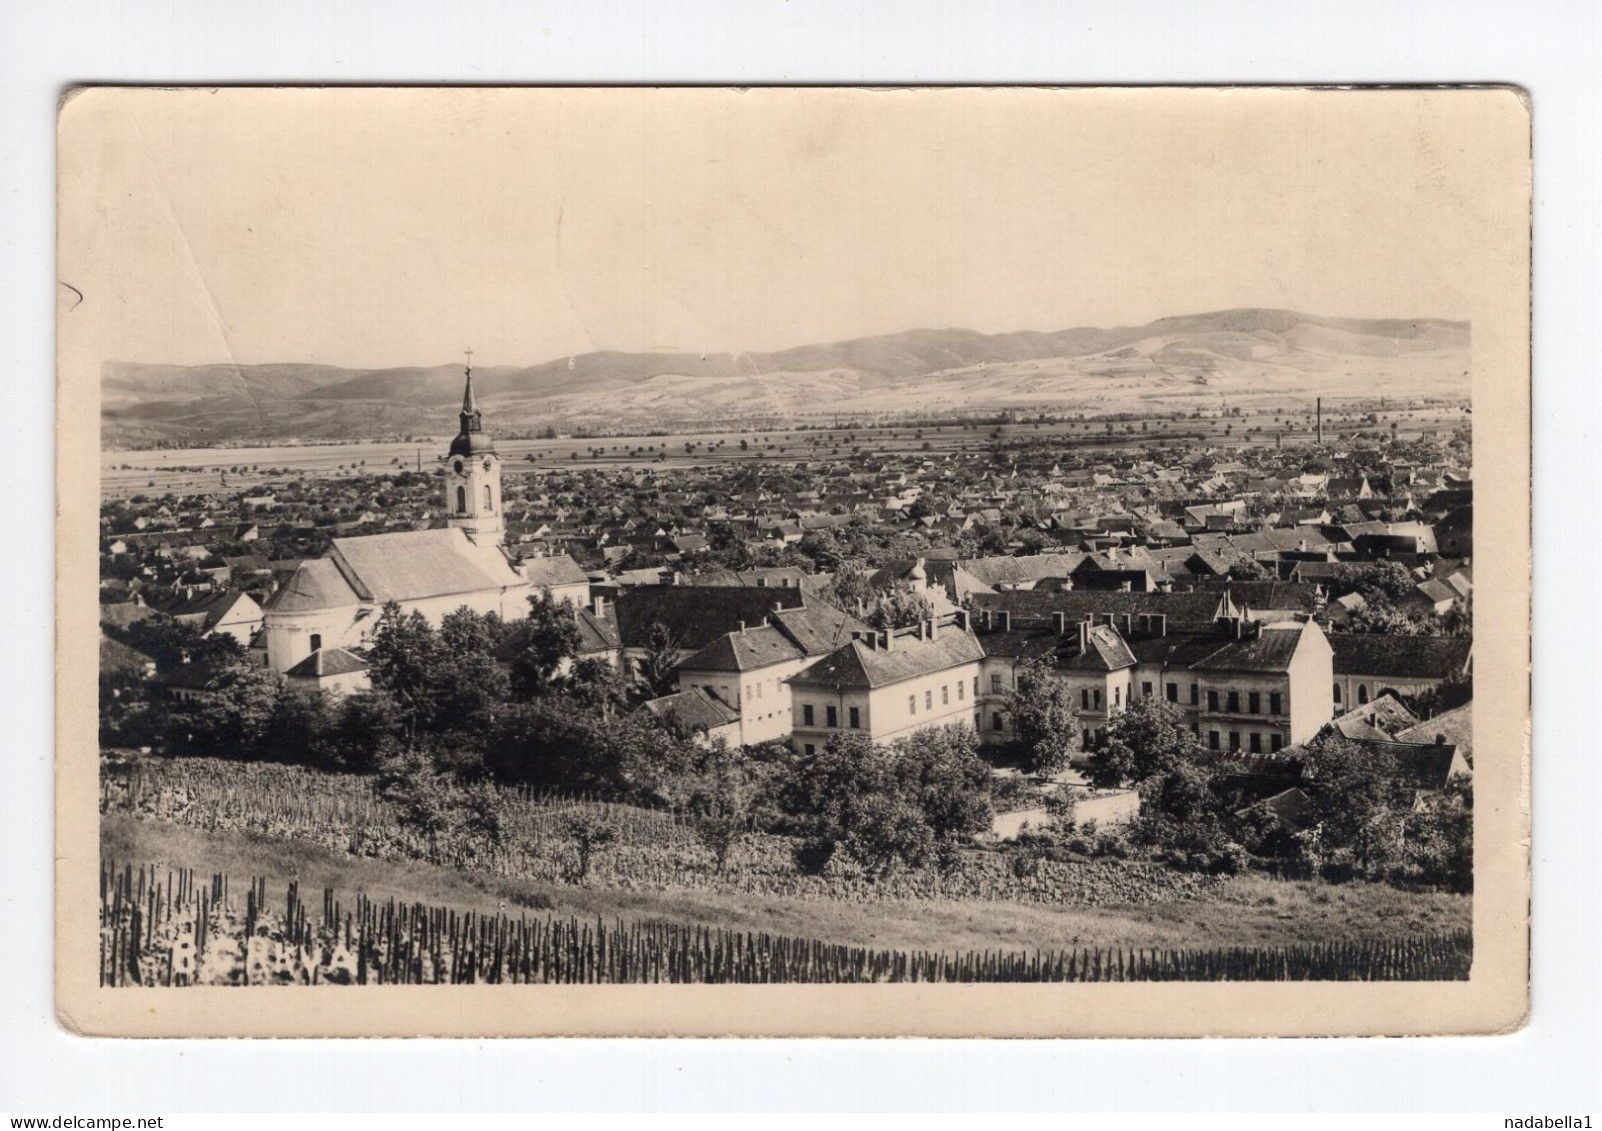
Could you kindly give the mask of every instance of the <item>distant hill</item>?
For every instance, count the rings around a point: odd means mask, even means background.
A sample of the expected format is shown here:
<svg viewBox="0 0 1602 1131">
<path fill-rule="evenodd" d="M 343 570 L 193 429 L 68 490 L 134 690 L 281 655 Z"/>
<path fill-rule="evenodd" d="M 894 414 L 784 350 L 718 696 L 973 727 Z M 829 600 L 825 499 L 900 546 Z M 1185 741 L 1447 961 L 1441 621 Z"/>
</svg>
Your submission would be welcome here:
<svg viewBox="0 0 1602 1131">
<path fill-rule="evenodd" d="M 1167 318 L 1139 327 L 985 334 L 963 329 L 924 329 L 765 353 L 692 354 L 593 352 L 525 367 L 486 367 L 473 371 L 482 407 L 501 433 L 537 429 L 547 423 L 714 421 L 830 414 L 1049 407 L 1096 411 L 1145 405 L 1174 408 L 1207 396 L 1468 394 L 1468 324 L 1435 320 L 1365 320 L 1325 318 L 1285 310 L 1240 309 Z M 363 370 L 306 364 L 174 366 L 108 361 L 103 368 L 103 443 L 109 447 L 163 440 L 336 439 L 450 431 L 461 392 L 461 365 Z"/>
</svg>

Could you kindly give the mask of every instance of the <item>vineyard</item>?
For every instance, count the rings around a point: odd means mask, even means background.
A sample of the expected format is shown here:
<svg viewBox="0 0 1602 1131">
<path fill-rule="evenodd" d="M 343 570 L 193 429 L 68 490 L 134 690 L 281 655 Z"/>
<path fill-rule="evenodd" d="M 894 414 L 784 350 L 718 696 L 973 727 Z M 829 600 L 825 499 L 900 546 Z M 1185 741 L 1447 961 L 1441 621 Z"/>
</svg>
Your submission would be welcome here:
<svg viewBox="0 0 1602 1131">
<path fill-rule="evenodd" d="M 1329 980 L 1376 981 L 1462 980 L 1468 977 L 1472 945 L 1467 931 L 1376 941 L 1259 948 L 929 952 L 852 947 L 776 935 L 654 922 L 582 922 L 570 917 L 462 913 L 418 903 L 376 902 L 358 893 L 348 907 L 326 888 L 314 909 L 291 881 L 282 902 L 272 902 L 263 878 L 241 886 L 219 873 L 204 881 L 192 871 L 101 862 L 100 981 L 103 986 L 475 984 L 1040 982 Z"/>
<path fill-rule="evenodd" d="M 822 876 L 798 871 L 789 838 L 761 833 L 746 834 L 733 847 L 721 868 L 683 813 L 540 795 L 517 789 L 496 789 L 497 834 L 428 835 L 403 823 L 369 778 L 325 773 L 300 767 L 195 759 L 141 761 L 101 775 L 100 812 L 176 823 L 210 831 L 239 831 L 310 843 L 352 856 L 417 861 L 520 879 L 627 890 L 706 891 L 864 902 L 888 899 L 1000 900 L 1085 907 L 1157 903 L 1192 899 L 1214 888 L 1219 880 L 1141 863 L 1042 861 L 1030 874 L 1016 874 L 999 853 L 967 851 L 951 870 L 908 872 L 872 879 L 834 863 Z M 581 861 L 569 824 L 578 813 L 605 826 L 611 836 L 604 849 Z"/>
</svg>

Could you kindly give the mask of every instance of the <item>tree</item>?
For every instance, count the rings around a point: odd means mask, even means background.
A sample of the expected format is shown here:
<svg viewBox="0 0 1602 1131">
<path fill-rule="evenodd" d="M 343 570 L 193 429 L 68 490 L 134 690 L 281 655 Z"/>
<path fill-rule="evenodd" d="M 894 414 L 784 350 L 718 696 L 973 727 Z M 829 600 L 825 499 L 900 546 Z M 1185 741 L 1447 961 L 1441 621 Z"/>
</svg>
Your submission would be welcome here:
<svg viewBox="0 0 1602 1131">
<path fill-rule="evenodd" d="M 493 612 L 481 615 L 464 606 L 442 617 L 439 631 L 441 642 L 453 655 L 460 656 L 475 654 L 489 655 L 495 650 L 504 633 L 504 627 L 498 615 Z"/>
<path fill-rule="evenodd" d="M 1013 729 L 1027 771 L 1048 776 L 1065 766 L 1074 752 L 1080 749 L 1078 718 L 1070 686 L 1044 660 L 1032 659 L 1018 666 L 1013 688 L 1006 696 L 1005 708 L 1013 723 Z"/>
<path fill-rule="evenodd" d="M 639 677 L 654 698 L 671 693 L 676 685 L 676 670 L 680 646 L 676 634 L 660 621 L 653 621 L 647 628 L 644 644 L 645 655 L 640 661 L 638 668 Z"/>
<path fill-rule="evenodd" d="M 594 857 L 601 849 L 615 841 L 616 831 L 605 818 L 587 810 L 581 810 L 566 819 L 563 827 L 575 850 L 576 864 L 571 873 L 573 881 L 581 883 L 588 879 Z"/>
<path fill-rule="evenodd" d="M 875 599 L 875 593 L 871 584 L 869 572 L 858 562 L 846 560 L 838 563 L 834 570 L 833 578 L 820 594 L 825 601 L 836 608 L 855 616 L 870 605 Z"/>
<path fill-rule="evenodd" d="M 1098 788 L 1111 788 L 1140 783 L 1186 762 L 1204 762 L 1209 760 L 1209 752 L 1185 723 L 1184 716 L 1175 705 L 1154 697 L 1133 697 L 1127 708 L 1109 721 L 1104 741 L 1097 746 L 1091 758 L 1090 779 Z"/>
<path fill-rule="evenodd" d="M 566 602 L 555 602 L 547 592 L 542 591 L 529 596 L 530 614 L 516 630 L 518 649 L 511 662 L 511 689 L 518 697 L 526 699 L 548 694 L 562 665 L 576 655 L 581 640 L 573 608 Z"/>
<path fill-rule="evenodd" d="M 222 666 L 242 659 L 243 651 L 233 637 L 223 633 L 208 635 L 197 625 L 158 614 L 131 623 L 121 634 L 130 646 L 150 656 L 161 671 L 171 671 L 185 664 Z M 108 628 L 115 635 L 116 629 Z"/>
<path fill-rule="evenodd" d="M 871 627 L 884 630 L 913 626 L 933 615 L 934 609 L 930 599 L 903 583 L 896 583 L 881 595 L 865 620 Z"/>
<path fill-rule="evenodd" d="M 397 602 L 392 601 L 385 604 L 375 628 L 369 651 L 369 679 L 374 688 L 389 695 L 399 708 L 408 734 L 415 735 L 433 722 L 444 671 L 450 661 L 450 654 L 421 612 L 404 613 Z"/>
<path fill-rule="evenodd" d="M 220 670 L 205 690 L 199 693 L 178 712 L 175 722 L 186 727 L 189 744 L 200 752 L 226 757 L 250 759 L 260 757 L 265 749 L 265 741 L 277 710 L 278 699 L 283 690 L 284 678 L 277 672 L 243 663 L 236 663 Z"/>
<path fill-rule="evenodd" d="M 874 745 L 864 735 L 847 733 L 834 736 L 818 751 L 795 759 L 779 792 L 779 804 L 803 839 L 797 848 L 797 864 L 805 870 L 820 871 L 833 857 L 842 856 L 873 876 L 883 876 L 900 867 L 918 868 L 953 859 L 958 845 L 967 837 L 989 826 L 988 772 L 975 753 L 972 735 L 961 728 L 929 728 L 887 747 Z"/>
<path fill-rule="evenodd" d="M 571 667 L 562 687 L 563 694 L 578 706 L 607 718 L 616 714 L 627 702 L 627 690 L 619 673 L 613 665 L 602 659 L 591 657 L 576 661 Z"/>
</svg>

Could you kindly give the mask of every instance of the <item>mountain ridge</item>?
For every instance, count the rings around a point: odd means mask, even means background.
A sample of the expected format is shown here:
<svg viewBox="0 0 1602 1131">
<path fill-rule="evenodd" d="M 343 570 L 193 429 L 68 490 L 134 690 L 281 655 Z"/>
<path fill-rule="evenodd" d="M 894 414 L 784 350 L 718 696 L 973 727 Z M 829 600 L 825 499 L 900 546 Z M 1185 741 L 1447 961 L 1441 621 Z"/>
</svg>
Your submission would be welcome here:
<svg viewBox="0 0 1602 1131">
<path fill-rule="evenodd" d="M 963 328 L 924 328 L 779 350 L 716 353 L 595 351 L 523 366 L 486 366 L 473 369 L 481 406 L 504 431 L 526 430 L 548 421 L 769 417 L 824 411 L 875 413 L 909 411 L 922 401 L 931 409 L 972 410 L 1193 398 L 1205 393 L 1300 395 L 1324 376 L 1350 386 L 1341 391 L 1448 392 L 1455 381 L 1467 395 L 1468 324 L 1440 319 L 1350 319 L 1265 308 L 1238 309 L 1166 317 L 1144 325 L 988 334 Z M 450 428 L 461 393 L 461 364 L 362 369 L 303 362 L 182 366 L 110 361 L 102 367 L 103 443 L 294 438 L 350 439 L 406 432 L 438 433 Z"/>
</svg>

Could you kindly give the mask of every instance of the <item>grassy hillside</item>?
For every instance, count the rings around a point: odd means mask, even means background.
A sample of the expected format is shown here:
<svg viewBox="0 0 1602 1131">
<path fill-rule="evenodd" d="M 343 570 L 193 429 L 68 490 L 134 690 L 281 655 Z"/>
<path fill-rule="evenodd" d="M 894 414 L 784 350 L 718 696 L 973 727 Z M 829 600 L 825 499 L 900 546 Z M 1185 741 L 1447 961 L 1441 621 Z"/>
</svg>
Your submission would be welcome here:
<svg viewBox="0 0 1602 1131">
<path fill-rule="evenodd" d="M 240 832 L 211 832 L 175 824 L 106 814 L 101 820 L 102 855 L 126 862 L 146 862 L 283 881 L 298 879 L 302 887 L 443 905 L 466 911 L 499 905 L 626 921 L 648 919 L 786 934 L 857 946 L 934 949 L 1043 948 L 1101 945 L 1142 946 L 1278 945 L 1299 942 L 1377 939 L 1467 928 L 1471 901 L 1461 896 L 1411 894 L 1380 885 L 1292 883 L 1253 877 L 1236 877 L 1203 898 L 1137 906 L 1055 907 L 1021 903 L 938 900 L 833 901 L 699 891 L 670 893 L 550 884 L 454 870 L 421 863 L 353 857 L 297 841 Z"/>
<path fill-rule="evenodd" d="M 1467 393 L 1469 332 L 1465 323 L 1336 319 L 1279 310 L 1244 309 L 1168 318 L 1140 327 L 990 334 L 961 329 L 925 329 L 766 353 L 687 354 L 595 352 L 524 367 L 489 367 L 474 371 L 481 405 L 502 431 L 535 429 L 551 419 L 660 420 L 781 416 L 816 411 L 821 404 L 846 412 L 896 412 L 915 405 L 971 410 L 1047 406 L 1106 410 L 1157 398 L 1318 392 L 1337 386 L 1346 394 Z M 358 438 L 448 429 L 462 390 L 459 364 L 365 370 L 294 364 L 185 367 L 108 362 L 103 371 L 103 431 L 106 445 L 164 439 L 220 441 L 254 438 Z"/>
</svg>

